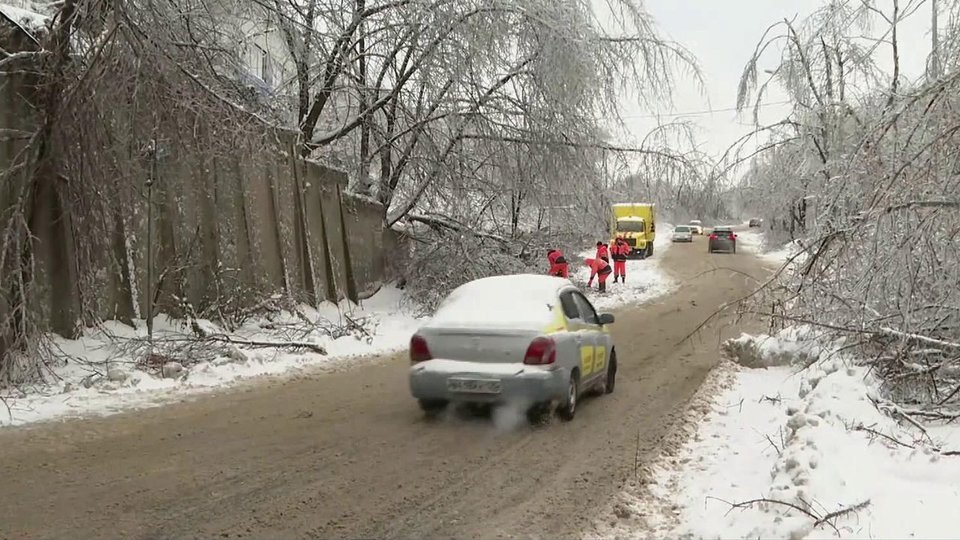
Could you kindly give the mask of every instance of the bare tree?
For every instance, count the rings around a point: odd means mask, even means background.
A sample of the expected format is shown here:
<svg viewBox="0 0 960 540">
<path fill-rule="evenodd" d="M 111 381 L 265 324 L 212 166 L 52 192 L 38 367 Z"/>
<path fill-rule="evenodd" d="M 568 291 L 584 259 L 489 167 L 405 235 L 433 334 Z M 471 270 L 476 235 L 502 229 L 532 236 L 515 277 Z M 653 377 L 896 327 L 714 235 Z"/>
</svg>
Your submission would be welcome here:
<svg viewBox="0 0 960 540">
<path fill-rule="evenodd" d="M 960 393 L 960 274 L 958 270 L 960 227 L 960 188 L 955 171 L 959 126 L 956 112 L 959 79 L 952 65 L 924 86 L 910 85 L 899 73 L 898 25 L 917 10 L 919 2 L 893 2 L 887 13 L 869 2 L 835 3 L 802 22 L 797 31 L 794 22 L 784 22 L 785 60 L 765 84 L 780 83 L 789 91 L 795 110 L 779 124 L 762 128 L 770 142 L 751 157 L 743 188 L 748 205 L 763 210 L 774 235 L 788 234 L 801 239 L 804 249 L 748 309 L 788 323 L 811 324 L 859 349 L 885 383 L 891 398 L 911 405 L 912 414 L 922 419 L 953 418 Z M 857 12 L 884 21 L 877 38 L 865 39 L 840 21 L 850 21 Z M 884 43 L 893 53 L 893 72 L 889 79 L 872 67 L 870 54 Z M 741 106 L 756 85 L 758 58 L 769 40 L 765 37 L 747 68 L 741 87 Z M 953 43 L 957 34 L 952 26 L 944 35 L 944 43 Z M 862 41 L 871 47 L 861 50 Z"/>
</svg>

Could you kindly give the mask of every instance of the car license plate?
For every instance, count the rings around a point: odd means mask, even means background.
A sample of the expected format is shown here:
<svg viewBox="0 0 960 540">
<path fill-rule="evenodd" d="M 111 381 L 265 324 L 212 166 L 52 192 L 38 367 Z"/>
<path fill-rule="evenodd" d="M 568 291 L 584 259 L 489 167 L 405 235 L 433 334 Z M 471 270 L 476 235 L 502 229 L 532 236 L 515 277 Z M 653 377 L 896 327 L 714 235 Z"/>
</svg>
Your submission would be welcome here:
<svg viewBox="0 0 960 540">
<path fill-rule="evenodd" d="M 466 393 L 495 394 L 501 393 L 501 381 L 497 379 L 477 379 L 455 378 L 451 378 L 447 380 L 448 391 Z"/>
</svg>

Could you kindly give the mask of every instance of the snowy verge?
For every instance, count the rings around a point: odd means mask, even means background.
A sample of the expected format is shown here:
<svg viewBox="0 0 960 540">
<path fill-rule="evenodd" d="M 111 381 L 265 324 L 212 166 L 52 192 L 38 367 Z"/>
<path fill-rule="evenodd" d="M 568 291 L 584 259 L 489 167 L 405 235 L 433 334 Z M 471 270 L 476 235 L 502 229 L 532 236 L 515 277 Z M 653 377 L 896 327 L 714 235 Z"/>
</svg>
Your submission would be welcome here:
<svg viewBox="0 0 960 540">
<path fill-rule="evenodd" d="M 405 347 L 421 321 L 401 290 L 385 286 L 377 294 L 357 305 L 345 300 L 339 304 L 326 303 L 317 308 L 301 306 L 293 313 L 284 311 L 249 321 L 231 334 L 208 321 L 198 320 L 191 324 L 158 315 L 154 327 L 154 351 L 150 353 L 144 321 L 136 321 L 136 329 L 110 320 L 76 340 L 53 337 L 50 344 L 61 364 L 51 368 L 47 384 L 2 391 L 0 406 L 0 426 L 18 425 L 61 418 L 113 414 L 129 409 L 156 406 L 194 394 L 219 389 L 252 377 L 287 374 L 309 369 L 337 369 L 355 362 L 357 358 L 391 352 Z M 199 340 L 197 331 L 207 337 Z"/>
<path fill-rule="evenodd" d="M 802 329 L 788 329 L 775 336 L 746 336 L 738 340 L 740 349 L 751 349 L 768 368 L 750 369 L 726 361 L 711 374 L 702 394 L 693 403 L 684 434 L 687 443 L 667 449 L 636 483 L 622 494 L 609 521 L 598 526 L 601 537 L 798 538 L 956 538 L 960 529 L 953 512 L 960 504 L 960 429 L 954 425 L 927 426 L 924 433 L 910 422 L 899 423 L 881 410 L 897 410 L 883 401 L 870 371 L 837 352 L 839 345 L 820 346 Z M 799 373 L 796 366 L 812 357 L 818 362 Z"/>
<path fill-rule="evenodd" d="M 782 265 L 791 260 L 801 262 L 802 255 L 797 255 L 802 251 L 803 247 L 801 243 L 795 240 L 788 243 L 775 249 L 769 249 L 764 233 L 748 229 L 736 233 L 739 246 L 758 255 L 759 258 L 777 264 Z"/>
<path fill-rule="evenodd" d="M 657 235 L 654 242 L 654 257 L 641 260 L 628 260 L 626 264 L 626 280 L 622 283 L 613 283 L 613 274 L 607 281 L 607 293 L 598 293 L 596 281 L 592 289 L 586 290 L 586 296 L 597 309 L 609 309 L 648 302 L 673 290 L 675 284 L 660 266 L 661 259 L 672 244 L 670 232 L 674 227 L 662 223 L 659 228 L 662 232 Z M 573 262 L 571 276 L 571 280 L 585 287 L 590 275 L 590 270 L 583 263 L 582 259 L 595 257 L 595 250 L 580 252 L 581 260 Z"/>
</svg>

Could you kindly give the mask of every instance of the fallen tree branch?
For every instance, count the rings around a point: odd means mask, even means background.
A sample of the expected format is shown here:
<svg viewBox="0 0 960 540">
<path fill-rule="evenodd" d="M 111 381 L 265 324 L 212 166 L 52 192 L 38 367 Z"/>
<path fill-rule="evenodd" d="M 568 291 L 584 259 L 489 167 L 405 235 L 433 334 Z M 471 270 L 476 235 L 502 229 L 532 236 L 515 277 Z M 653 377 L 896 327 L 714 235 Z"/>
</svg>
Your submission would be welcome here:
<svg viewBox="0 0 960 540">
<path fill-rule="evenodd" d="M 909 333 L 897 330 L 887 327 L 881 327 L 877 333 L 891 337 L 896 337 L 911 341 L 922 343 L 929 345 L 960 350 L 960 343 L 956 343 L 928 337 L 922 335 Z"/>
<path fill-rule="evenodd" d="M 509 244 L 509 240 L 501 236 L 472 229 L 446 217 L 434 217 L 421 214 L 416 214 L 408 213 L 405 217 L 406 221 L 418 222 L 434 228 L 443 228 L 462 233 L 467 233 L 482 238 L 488 238 L 505 244 Z"/>
<path fill-rule="evenodd" d="M 838 510 L 821 515 L 809 508 L 805 508 L 797 504 L 781 500 L 766 498 L 760 498 L 734 503 L 712 496 L 708 496 L 707 499 L 713 499 L 724 503 L 730 505 L 729 512 L 739 508 L 746 508 L 757 504 L 766 503 L 784 506 L 801 513 L 806 516 L 814 520 L 814 529 L 823 525 L 829 525 L 839 535 L 839 530 L 833 522 L 835 520 L 848 514 L 857 512 L 867 507 L 871 502 L 869 499 L 846 508 Z"/>
<path fill-rule="evenodd" d="M 774 442 L 771 437 L 767 434 L 764 435 L 769 444 L 774 448 L 778 456 L 782 455 L 782 451 Z"/>
<path fill-rule="evenodd" d="M 780 500 L 765 498 L 759 498 L 735 503 L 711 496 L 707 496 L 706 499 L 713 499 L 722 502 L 731 506 L 727 514 L 735 509 L 746 508 L 761 503 L 767 503 L 785 506 L 801 513 L 818 522 L 821 517 L 811 511 L 796 504 Z"/>
<path fill-rule="evenodd" d="M 889 441 L 900 446 L 911 449 L 915 449 L 915 446 L 901 441 L 891 436 L 890 436 L 866 426 L 861 423 L 851 429 L 855 431 L 862 431 Z"/>
<path fill-rule="evenodd" d="M 904 409 L 898 407 L 898 412 L 905 415 L 912 416 L 916 416 L 931 420 L 944 420 L 951 422 L 960 418 L 960 412 L 954 412 L 938 411 L 915 409 Z M 923 426 L 917 425 L 918 428 Z"/>
<path fill-rule="evenodd" d="M 306 349 L 321 355 L 327 355 L 327 351 L 321 346 L 315 343 L 307 342 L 290 341 L 278 342 L 254 340 L 239 339 L 224 335 L 223 334 L 206 336 L 203 340 L 213 341 L 256 348 L 300 349 Z"/>
<path fill-rule="evenodd" d="M 829 513 L 817 520 L 814 526 L 818 527 L 825 523 L 831 525 L 836 531 L 836 527 L 830 521 L 842 517 L 848 514 L 857 512 L 865 508 L 870 505 L 871 501 L 872 500 L 868 499 L 867 500 L 844 509 L 839 510 Z"/>
<path fill-rule="evenodd" d="M 354 329 L 360 332 L 367 337 L 373 337 L 366 329 L 365 327 L 356 320 L 344 313 L 344 317 L 350 324 Z"/>
<path fill-rule="evenodd" d="M 912 201 L 889 206 L 885 210 L 886 214 L 903 209 L 916 208 L 946 207 L 953 208 L 960 208 L 960 201 L 948 201 L 945 200 L 941 201 Z"/>
</svg>

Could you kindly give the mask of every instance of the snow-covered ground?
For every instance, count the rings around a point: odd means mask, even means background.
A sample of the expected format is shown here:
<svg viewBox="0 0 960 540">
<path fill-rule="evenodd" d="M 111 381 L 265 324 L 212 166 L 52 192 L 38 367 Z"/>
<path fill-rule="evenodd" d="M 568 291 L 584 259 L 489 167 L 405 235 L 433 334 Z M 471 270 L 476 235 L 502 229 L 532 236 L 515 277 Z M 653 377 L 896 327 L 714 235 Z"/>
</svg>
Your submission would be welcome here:
<svg viewBox="0 0 960 540">
<path fill-rule="evenodd" d="M 960 437 L 960 425 L 926 425 L 926 434 L 911 423 L 894 421 L 896 407 L 884 402 L 868 369 L 835 352 L 838 345 L 823 348 L 802 329 L 788 329 L 774 337 L 743 337 L 726 348 L 750 365 L 775 366 L 752 369 L 727 362 L 712 374 L 690 413 L 686 443 L 677 445 L 648 469 L 645 478 L 624 493 L 616 508 L 617 520 L 603 525 L 602 536 L 630 537 L 763 538 L 960 538 L 960 522 L 955 513 L 960 504 Z M 820 360 L 809 369 L 801 369 L 811 358 Z M 781 365 L 791 359 L 794 366 Z"/>
<path fill-rule="evenodd" d="M 602 294 L 597 291 L 597 283 L 594 279 L 593 288 L 587 291 L 588 298 L 599 309 L 611 309 L 626 305 L 643 303 L 668 293 L 675 285 L 660 267 L 660 262 L 665 252 L 672 245 L 671 236 L 672 226 L 664 224 L 660 226 L 661 232 L 656 237 L 654 244 L 654 257 L 642 260 L 628 260 L 626 264 L 627 277 L 624 283 L 613 283 L 613 275 L 607 281 L 607 292 Z M 581 252 L 581 260 L 573 261 L 575 270 L 571 274 L 572 280 L 585 286 L 590 276 L 590 270 L 582 262 L 582 258 L 594 258 L 595 250 Z"/>
<path fill-rule="evenodd" d="M 328 302 L 317 309 L 301 306 L 297 313 L 281 312 L 270 317 L 249 321 L 234 333 L 227 333 L 209 321 L 197 321 L 199 328 L 212 338 L 198 344 L 192 327 L 162 316 L 157 317 L 155 324 L 155 360 L 148 361 L 145 324 L 138 320 L 137 329 L 112 321 L 76 340 L 53 338 L 52 347 L 66 364 L 52 368 L 47 385 L 7 391 L 0 395 L 0 427 L 67 417 L 113 414 L 128 409 L 155 406 L 194 394 L 220 388 L 256 376 L 285 374 L 308 368 L 337 369 L 362 357 L 399 350 L 407 346 L 411 335 L 422 321 L 414 316 L 415 308 L 397 288 L 386 287 L 357 307 L 346 300 L 338 306 Z M 273 347 L 266 344 L 297 343 L 303 347 Z"/>
<path fill-rule="evenodd" d="M 776 264 L 782 265 L 790 260 L 800 252 L 802 248 L 796 241 L 771 249 L 768 245 L 763 233 L 753 229 L 746 229 L 748 230 L 737 231 L 738 244 L 747 250 L 757 254 L 760 258 Z M 801 257 L 797 257 L 793 260 L 799 261 Z"/>
</svg>

